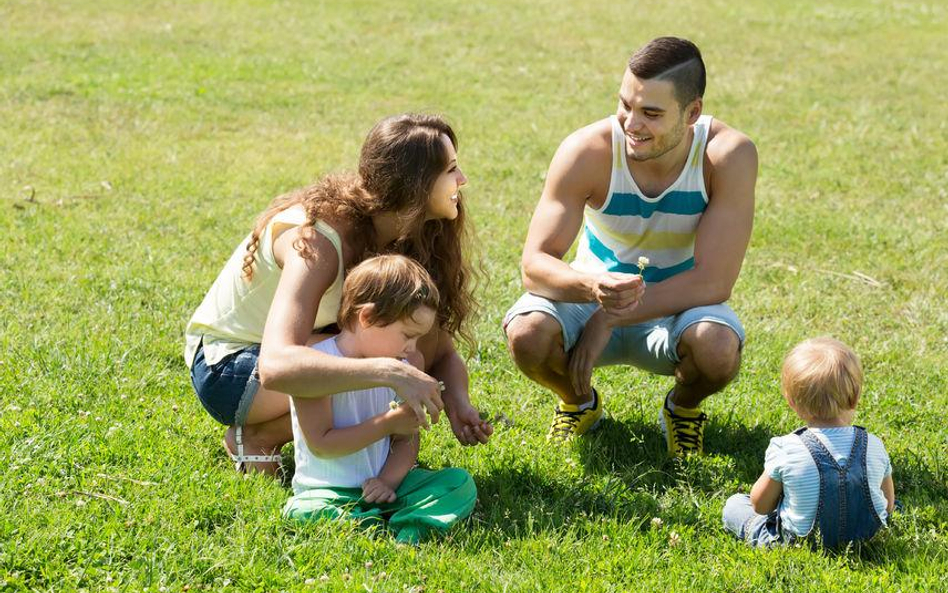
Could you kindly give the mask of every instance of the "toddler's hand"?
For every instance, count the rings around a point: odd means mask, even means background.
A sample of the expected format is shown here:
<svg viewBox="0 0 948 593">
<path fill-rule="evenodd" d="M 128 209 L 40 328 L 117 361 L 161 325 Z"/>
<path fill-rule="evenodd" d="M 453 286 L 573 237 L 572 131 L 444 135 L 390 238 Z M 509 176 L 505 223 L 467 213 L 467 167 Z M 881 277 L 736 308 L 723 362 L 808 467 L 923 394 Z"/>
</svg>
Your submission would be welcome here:
<svg viewBox="0 0 948 593">
<path fill-rule="evenodd" d="M 394 435 L 414 435 L 418 433 L 422 424 L 418 419 L 413 410 L 405 404 L 401 404 L 394 407 L 385 413 L 385 419 L 388 429 L 389 434 Z"/>
<path fill-rule="evenodd" d="M 389 503 L 395 501 L 396 497 L 395 491 L 378 478 L 369 478 L 363 484 L 363 495 L 362 497 L 365 502 L 372 503 L 378 502 L 385 503 Z"/>
</svg>

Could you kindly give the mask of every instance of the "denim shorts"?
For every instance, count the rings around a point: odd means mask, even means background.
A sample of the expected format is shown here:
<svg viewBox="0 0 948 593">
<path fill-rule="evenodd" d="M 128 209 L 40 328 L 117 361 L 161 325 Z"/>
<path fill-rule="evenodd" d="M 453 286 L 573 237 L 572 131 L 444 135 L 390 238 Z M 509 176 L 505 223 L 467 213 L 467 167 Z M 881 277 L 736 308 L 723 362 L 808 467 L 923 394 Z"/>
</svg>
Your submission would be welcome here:
<svg viewBox="0 0 948 593">
<path fill-rule="evenodd" d="M 696 307 L 676 315 L 658 318 L 638 324 L 615 328 L 609 342 L 595 366 L 606 366 L 618 364 L 629 364 L 653 373 L 663 375 L 673 375 L 675 368 L 680 362 L 677 349 L 682 334 L 690 326 L 700 322 L 711 322 L 727 326 L 736 333 L 742 348 L 745 338 L 745 332 L 735 312 L 727 304 Z M 565 351 L 569 352 L 578 340 L 587 321 L 598 308 L 598 303 L 578 303 L 554 301 L 526 292 L 510 309 L 504 317 L 503 328 L 516 316 L 532 312 L 543 312 L 554 318 L 561 325 Z"/>
<path fill-rule="evenodd" d="M 252 403 L 259 387 L 257 368 L 260 346 L 255 344 L 235 353 L 229 355 L 213 365 L 207 365 L 202 346 L 198 349 L 191 370 L 192 384 L 202 405 L 213 418 L 222 424 L 230 426 L 235 425 L 240 426 L 244 425 Z"/>
</svg>

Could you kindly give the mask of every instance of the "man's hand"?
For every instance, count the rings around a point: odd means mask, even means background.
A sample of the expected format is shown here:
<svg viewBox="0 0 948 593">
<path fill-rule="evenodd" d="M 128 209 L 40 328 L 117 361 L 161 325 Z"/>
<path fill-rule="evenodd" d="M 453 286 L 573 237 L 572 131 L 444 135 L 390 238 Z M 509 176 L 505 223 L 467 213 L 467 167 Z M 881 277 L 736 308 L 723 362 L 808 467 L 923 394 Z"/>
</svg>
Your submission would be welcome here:
<svg viewBox="0 0 948 593">
<path fill-rule="evenodd" d="M 430 418 L 431 423 L 438 423 L 440 412 L 444 407 L 441 395 L 441 388 L 438 381 L 412 365 L 389 358 L 394 366 L 391 371 L 391 388 L 395 390 L 400 399 L 412 410 L 425 429 L 429 428 L 426 412 Z"/>
<path fill-rule="evenodd" d="M 493 432 L 493 426 L 488 422 L 481 419 L 478 410 L 466 402 L 457 408 L 449 407 L 446 411 L 452 429 L 458 441 L 463 445 L 469 445 L 486 444 Z"/>
<path fill-rule="evenodd" d="M 635 308 L 644 294 L 646 284 L 640 275 L 615 272 L 608 272 L 599 275 L 595 280 L 593 291 L 595 299 L 605 311 L 615 315 L 621 315 Z"/>
<path fill-rule="evenodd" d="M 591 395 L 592 391 L 591 384 L 592 369 L 607 345 L 612 333 L 612 326 L 608 321 L 608 316 L 601 308 L 591 316 L 576 344 L 570 352 L 569 365 L 569 372 L 574 391 L 578 395 Z"/>
<path fill-rule="evenodd" d="M 372 503 L 378 502 L 381 503 L 390 503 L 396 501 L 396 493 L 393 489 L 378 478 L 369 478 L 362 484 L 363 493 L 362 497 L 365 502 Z"/>
</svg>

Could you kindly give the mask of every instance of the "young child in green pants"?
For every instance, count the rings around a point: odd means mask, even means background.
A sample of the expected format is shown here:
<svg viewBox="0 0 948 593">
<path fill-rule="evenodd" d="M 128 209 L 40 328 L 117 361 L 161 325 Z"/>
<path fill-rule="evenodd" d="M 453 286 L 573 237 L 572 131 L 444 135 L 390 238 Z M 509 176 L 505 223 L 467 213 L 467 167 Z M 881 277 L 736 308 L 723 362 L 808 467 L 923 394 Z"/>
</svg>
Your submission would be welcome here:
<svg viewBox="0 0 948 593">
<path fill-rule="evenodd" d="M 292 483 L 294 494 L 284 506 L 283 514 L 287 519 L 307 521 L 323 518 L 349 518 L 373 525 L 387 522 L 399 542 L 417 543 L 433 533 L 443 532 L 472 512 L 476 499 L 476 487 L 470 475 L 462 469 L 452 468 L 433 471 L 415 468 L 421 422 L 411 409 L 395 402 L 395 392 L 387 386 L 347 391 L 319 399 L 290 398 L 296 468 Z M 351 270 L 345 280 L 339 318 L 340 334 L 315 344 L 313 348 L 332 355 L 354 358 L 402 358 L 423 369 L 416 347 L 418 339 L 428 333 L 435 322 L 439 301 L 438 290 L 427 272 L 413 260 L 398 254 L 370 258 Z"/>
</svg>

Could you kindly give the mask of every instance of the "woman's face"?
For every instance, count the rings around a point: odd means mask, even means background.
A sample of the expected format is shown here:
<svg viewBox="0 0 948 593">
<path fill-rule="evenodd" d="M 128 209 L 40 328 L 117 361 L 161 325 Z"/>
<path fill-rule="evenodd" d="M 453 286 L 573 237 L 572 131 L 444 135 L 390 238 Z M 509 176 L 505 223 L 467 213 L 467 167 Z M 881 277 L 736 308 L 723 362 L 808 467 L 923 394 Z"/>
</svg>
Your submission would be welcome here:
<svg viewBox="0 0 948 593">
<path fill-rule="evenodd" d="M 458 215 L 459 189 L 467 184 L 467 179 L 459 167 L 457 161 L 457 153 L 449 138 L 445 135 L 440 136 L 446 152 L 448 163 L 445 170 L 441 172 L 436 180 L 427 204 L 426 220 L 443 219 L 454 220 Z"/>
</svg>

